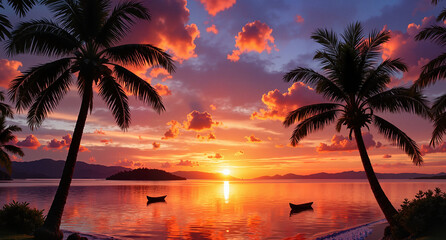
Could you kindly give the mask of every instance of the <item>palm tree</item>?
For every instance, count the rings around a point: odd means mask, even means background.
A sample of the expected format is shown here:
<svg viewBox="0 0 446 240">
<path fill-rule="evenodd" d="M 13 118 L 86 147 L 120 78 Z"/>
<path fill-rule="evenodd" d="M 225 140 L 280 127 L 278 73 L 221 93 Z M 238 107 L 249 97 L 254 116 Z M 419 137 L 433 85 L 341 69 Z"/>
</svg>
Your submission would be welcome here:
<svg viewBox="0 0 446 240">
<path fill-rule="evenodd" d="M 284 81 L 302 82 L 314 88 L 316 92 L 322 94 L 329 102 L 303 106 L 289 113 L 284 121 L 284 125 L 287 127 L 298 121 L 290 139 L 293 146 L 310 133 L 322 129 L 327 125 L 336 121 L 336 129 L 338 133 L 344 125 L 350 132 L 349 139 L 354 135 L 364 168 L 373 193 L 388 222 L 393 226 L 397 223 L 392 218 L 397 212 L 383 191 L 373 170 L 364 142 L 361 130 L 373 123 L 381 134 L 401 148 L 410 156 L 414 164 L 419 165 L 423 160 L 418 146 L 408 135 L 394 125 L 375 113 L 380 112 L 386 112 L 397 113 L 405 111 L 415 113 L 427 117 L 429 113 L 425 100 L 420 94 L 401 87 L 387 89 L 386 85 L 390 82 L 391 75 L 408 69 L 400 59 L 387 59 L 381 62 L 379 61 L 381 56 L 380 46 L 389 40 L 390 36 L 388 31 L 373 31 L 365 38 L 360 22 L 348 26 L 340 37 L 333 30 L 319 29 L 310 37 L 321 45 L 323 49 L 316 52 L 314 59 L 320 62 L 324 73 L 319 73 L 309 68 L 298 67 L 284 75 Z"/>
<path fill-rule="evenodd" d="M 15 138 L 13 132 L 21 131 L 21 128 L 15 125 L 6 126 L 5 122 L 5 118 L 8 117 L 12 118 L 13 116 L 10 106 L 2 102 L 0 102 L 0 114 L 1 112 L 0 121 L 0 166 L 4 166 L 10 175 L 11 173 L 11 160 L 7 152 L 20 156 L 24 156 L 23 151 L 18 147 L 10 144 Z M 2 101 L 4 101 L 4 96 L 3 92 L 0 92 L 0 101 Z"/>
<path fill-rule="evenodd" d="M 98 95 L 106 102 L 118 126 L 124 130 L 128 129 L 131 119 L 128 98 L 124 90 L 131 93 L 140 100 L 151 106 L 159 114 L 164 108 L 161 98 L 151 85 L 127 69 L 124 65 L 140 66 L 145 64 L 163 67 L 169 72 L 173 72 L 175 67 L 170 55 L 158 48 L 149 44 L 128 44 L 115 46 L 125 35 L 137 19 L 150 20 L 150 16 L 147 9 L 139 2 L 130 1 L 118 3 L 112 10 L 110 0 L 44 0 L 60 25 L 48 19 L 34 20 L 22 23 L 13 31 L 7 47 L 10 54 L 31 53 L 61 58 L 54 61 L 39 65 L 31 68 L 22 75 L 12 81 L 9 92 L 10 99 L 14 102 L 17 110 L 22 111 L 29 108 L 27 117 L 28 125 L 33 129 L 40 126 L 48 114 L 54 110 L 59 102 L 75 82 L 82 100 L 72 139 L 60 183 L 44 224 L 35 234 L 36 239 L 62 239 L 62 234 L 59 228 L 71 181 L 84 128 L 88 113 L 93 107 L 93 85 L 98 86 Z M 77 74 L 77 81 L 73 82 L 73 74 Z"/>
<path fill-rule="evenodd" d="M 424 88 L 436 82 L 437 80 L 446 78 L 446 52 L 444 52 L 429 62 L 423 67 L 418 80 L 414 83 L 414 87 L 419 88 Z M 431 143 L 435 148 L 435 145 L 440 144 L 443 140 L 443 135 L 446 134 L 446 94 L 445 94 L 435 99 L 431 109 L 433 114 L 434 128 L 432 135 Z M 429 39 L 442 46 L 446 46 L 446 28 L 442 25 L 435 25 L 424 29 L 414 37 L 417 41 Z M 437 18 L 437 22 L 444 22 L 446 19 L 446 9 L 443 9 Z M 432 0 L 432 3 L 436 5 L 439 0 Z"/>
<path fill-rule="evenodd" d="M 8 4 L 14 9 L 15 13 L 21 17 L 23 17 L 34 5 L 38 3 L 38 0 L 7 0 Z M 10 37 L 10 33 L 9 31 L 12 27 L 12 25 L 5 15 L 1 14 L 0 15 L 0 40 L 2 40 L 6 38 L 6 37 Z M 0 0 L 0 8 L 4 8 L 2 0 Z"/>
</svg>

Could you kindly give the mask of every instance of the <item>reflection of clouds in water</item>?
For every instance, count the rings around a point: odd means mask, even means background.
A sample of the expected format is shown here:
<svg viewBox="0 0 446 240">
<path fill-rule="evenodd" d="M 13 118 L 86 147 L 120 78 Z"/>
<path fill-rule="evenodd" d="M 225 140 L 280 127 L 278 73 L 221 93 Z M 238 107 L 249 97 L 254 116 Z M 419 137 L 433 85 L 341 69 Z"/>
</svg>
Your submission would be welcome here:
<svg viewBox="0 0 446 240">
<path fill-rule="evenodd" d="M 230 193 L 229 181 L 224 181 L 224 193 L 225 203 L 228 203 L 229 201 L 229 191 Z"/>
</svg>

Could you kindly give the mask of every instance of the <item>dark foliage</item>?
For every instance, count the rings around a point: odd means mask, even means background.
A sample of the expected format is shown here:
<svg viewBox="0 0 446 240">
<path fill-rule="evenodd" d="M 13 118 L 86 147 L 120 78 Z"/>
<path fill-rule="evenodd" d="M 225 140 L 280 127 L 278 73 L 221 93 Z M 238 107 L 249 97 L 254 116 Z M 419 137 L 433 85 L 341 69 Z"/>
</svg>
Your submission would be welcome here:
<svg viewBox="0 0 446 240">
<path fill-rule="evenodd" d="M 434 191 L 430 190 L 425 192 L 421 191 L 414 196 L 416 197 L 412 200 L 405 199 L 396 217 L 396 219 L 403 228 L 408 231 L 413 237 L 417 237 L 427 235 L 434 229 L 440 227 L 446 227 L 446 193 L 442 192 L 438 187 Z M 393 238 L 401 238 L 400 233 L 401 229 L 395 227 L 392 231 Z"/>
<path fill-rule="evenodd" d="M 43 225 L 44 219 L 43 214 L 43 210 L 39 210 L 35 208 L 30 208 L 29 203 L 25 202 L 17 202 L 13 200 L 12 203 L 6 204 L 3 207 L 0 211 L 0 228 L 9 232 L 22 233 L 27 234 L 31 234 L 39 227 Z"/>
<path fill-rule="evenodd" d="M 139 168 L 131 171 L 123 171 L 106 178 L 108 180 L 186 180 L 186 178 L 180 177 L 172 174 L 165 171 L 156 169 Z"/>
</svg>

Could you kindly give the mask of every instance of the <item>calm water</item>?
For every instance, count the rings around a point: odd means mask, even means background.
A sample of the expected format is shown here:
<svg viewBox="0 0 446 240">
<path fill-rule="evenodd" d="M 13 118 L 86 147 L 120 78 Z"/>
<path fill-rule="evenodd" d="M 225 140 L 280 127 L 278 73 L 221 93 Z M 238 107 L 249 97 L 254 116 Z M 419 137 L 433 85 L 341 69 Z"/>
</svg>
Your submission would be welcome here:
<svg viewBox="0 0 446 240">
<path fill-rule="evenodd" d="M 160 182 L 86 180 L 74 180 L 70 192 L 63 218 L 61 229 L 112 236 L 121 239 L 280 239 L 288 238 L 297 239 L 311 239 L 328 233 L 382 219 L 382 215 L 366 181 L 360 180 L 299 180 L 277 181 L 239 181 L 231 182 L 196 180 Z M 48 210 L 55 192 L 59 180 L 15 180 L 11 182 L 0 182 L 0 205 L 14 200 L 31 202 L 31 206 Z M 439 187 L 446 191 L 446 181 L 416 180 L 381 180 L 384 190 L 395 206 L 399 207 L 404 198 L 412 198 L 418 190 Z M 303 212 L 290 216 L 289 202 L 300 203 L 314 201 L 313 210 Z M 155 203 L 147 205 L 146 195 L 154 196 L 167 194 L 166 203 Z"/>
</svg>

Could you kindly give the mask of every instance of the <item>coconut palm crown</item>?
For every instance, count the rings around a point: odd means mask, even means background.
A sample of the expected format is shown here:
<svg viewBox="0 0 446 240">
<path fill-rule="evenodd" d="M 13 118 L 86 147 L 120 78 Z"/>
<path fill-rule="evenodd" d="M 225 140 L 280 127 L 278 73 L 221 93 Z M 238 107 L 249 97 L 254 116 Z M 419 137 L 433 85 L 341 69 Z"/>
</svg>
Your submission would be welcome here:
<svg viewBox="0 0 446 240">
<path fill-rule="evenodd" d="M 59 186 L 43 227 L 35 233 L 35 239 L 62 239 L 62 234 L 59 228 L 71 181 L 85 123 L 89 112 L 93 107 L 93 85 L 97 87 L 98 94 L 106 103 L 119 127 L 125 131 L 129 126 L 131 119 L 128 98 L 125 91 L 129 92 L 137 98 L 150 106 L 159 113 L 165 109 L 158 93 L 150 84 L 130 71 L 126 66 L 141 66 L 145 65 L 163 67 L 170 73 L 174 71 L 174 64 L 171 56 L 161 49 L 149 44 L 132 44 L 116 45 L 128 32 L 137 19 L 144 20 L 150 20 L 149 12 L 141 3 L 133 1 L 120 2 L 112 8 L 109 0 L 47 0 L 43 2 L 56 15 L 53 20 L 46 19 L 34 20 L 20 23 L 17 28 L 13 30 L 11 38 L 7 43 L 7 50 L 10 55 L 25 53 L 48 56 L 56 60 L 32 67 L 22 75 L 13 80 L 10 86 L 9 95 L 18 111 L 23 111 L 29 109 L 27 117 L 28 125 L 33 129 L 40 126 L 44 120 L 57 106 L 62 99 L 70 90 L 70 86 L 76 86 L 82 100 L 67 158 Z"/>
<path fill-rule="evenodd" d="M 398 113 L 405 112 L 414 113 L 425 117 L 429 117 L 429 110 L 424 97 L 418 92 L 400 87 L 389 89 L 387 87 L 391 80 L 391 76 L 402 71 L 407 71 L 406 65 L 399 59 L 391 59 L 381 60 L 381 45 L 389 40 L 391 34 L 387 31 L 372 31 L 366 38 L 363 33 L 363 28 L 360 23 L 355 23 L 348 26 L 341 36 L 328 29 L 319 29 L 312 34 L 311 38 L 321 45 L 322 49 L 317 51 L 313 58 L 321 64 L 323 73 L 319 73 L 309 68 L 298 67 L 284 75 L 284 80 L 288 82 L 303 82 L 325 97 L 330 102 L 303 106 L 289 113 L 284 121 L 286 127 L 298 122 L 291 136 L 291 144 L 295 146 L 305 137 L 315 131 L 320 130 L 334 122 L 338 133 L 344 125 L 350 131 L 349 138 L 354 135 L 366 174 L 375 197 L 386 218 L 391 225 L 395 224 L 393 217 L 397 212 L 384 193 L 376 177 L 366 150 L 362 136 L 362 129 L 374 124 L 383 136 L 404 150 L 410 157 L 414 164 L 420 165 L 423 161 L 419 148 L 415 142 L 405 133 L 394 125 L 376 114 L 382 112 Z"/>
<path fill-rule="evenodd" d="M 444 52 L 424 65 L 418 79 L 414 85 L 417 88 L 423 88 L 435 83 L 437 80 L 446 79 L 446 52 Z M 431 143 L 434 147 L 442 142 L 443 142 L 443 137 L 446 133 L 446 94 L 436 98 L 431 108 L 434 122 L 434 129 L 432 135 Z M 425 40 L 430 40 L 442 46 L 446 46 L 446 27 L 443 24 L 439 25 L 433 25 L 424 29 L 414 37 L 417 41 Z M 443 9 L 437 18 L 437 22 L 444 22 L 446 19 L 446 9 Z M 432 3 L 436 5 L 439 0 L 433 0 Z"/>
</svg>

